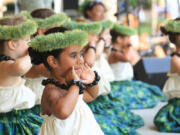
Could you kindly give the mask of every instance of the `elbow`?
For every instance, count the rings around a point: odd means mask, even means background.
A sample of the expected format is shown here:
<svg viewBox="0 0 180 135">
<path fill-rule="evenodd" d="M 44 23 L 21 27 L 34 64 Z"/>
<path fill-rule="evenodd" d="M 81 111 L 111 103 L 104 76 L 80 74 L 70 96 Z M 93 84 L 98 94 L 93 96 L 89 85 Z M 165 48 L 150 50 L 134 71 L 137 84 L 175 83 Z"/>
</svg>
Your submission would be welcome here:
<svg viewBox="0 0 180 135">
<path fill-rule="evenodd" d="M 64 120 L 68 118 L 72 112 L 71 112 L 67 110 L 69 108 L 66 107 L 65 109 L 64 107 L 62 108 L 58 110 L 57 109 L 57 113 L 55 113 L 55 116 L 62 120 Z M 67 109 L 66 110 L 66 108 L 67 108 Z"/>
<path fill-rule="evenodd" d="M 17 65 L 17 71 L 18 75 L 22 75 L 21 76 L 26 74 L 30 69 L 32 67 L 27 68 L 27 66 L 20 63 L 20 64 Z"/>
<path fill-rule="evenodd" d="M 129 57 L 124 57 L 123 62 L 127 62 L 131 61 L 131 58 Z"/>
</svg>

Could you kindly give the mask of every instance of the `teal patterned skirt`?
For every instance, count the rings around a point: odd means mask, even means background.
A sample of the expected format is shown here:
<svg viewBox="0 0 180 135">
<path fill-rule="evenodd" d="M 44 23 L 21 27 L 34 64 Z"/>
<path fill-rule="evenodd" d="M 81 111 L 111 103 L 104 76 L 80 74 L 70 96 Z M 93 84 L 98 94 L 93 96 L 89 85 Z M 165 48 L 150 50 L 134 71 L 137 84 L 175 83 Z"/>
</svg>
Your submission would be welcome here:
<svg viewBox="0 0 180 135">
<path fill-rule="evenodd" d="M 41 105 L 35 105 L 31 110 L 31 112 L 35 114 L 40 116 L 41 110 Z"/>
<path fill-rule="evenodd" d="M 154 123 L 160 132 L 169 132 L 180 133 L 180 98 L 174 98 L 170 100 L 169 99 L 168 104 L 161 108 L 157 114 L 154 119 Z"/>
<path fill-rule="evenodd" d="M 94 114 L 95 117 L 100 126 L 105 134 L 106 135 L 135 135 L 139 134 L 134 130 L 141 127 L 145 124 L 144 123 L 143 119 L 139 116 L 135 114 L 130 111 L 120 102 L 113 101 L 113 100 L 109 93 L 108 95 L 103 96 L 99 96 L 96 100 L 88 104 Z"/>
<path fill-rule="evenodd" d="M 120 100 L 121 100 L 122 104 L 123 104 L 130 109 L 139 109 L 148 108 L 152 108 L 160 101 L 166 101 L 166 99 L 159 87 L 155 86 L 156 85 L 151 85 L 140 81 L 136 81 L 130 80 L 132 81 L 120 81 L 111 83 L 111 88 L 112 92 L 110 93 L 113 99 Z"/>
<path fill-rule="evenodd" d="M 38 134 L 40 130 L 41 125 L 43 121 L 43 119 L 39 116 L 31 112 L 33 108 L 29 109 L 21 110 L 14 110 L 10 112 L 6 113 L 0 113 L 0 135 L 38 135 Z"/>
</svg>

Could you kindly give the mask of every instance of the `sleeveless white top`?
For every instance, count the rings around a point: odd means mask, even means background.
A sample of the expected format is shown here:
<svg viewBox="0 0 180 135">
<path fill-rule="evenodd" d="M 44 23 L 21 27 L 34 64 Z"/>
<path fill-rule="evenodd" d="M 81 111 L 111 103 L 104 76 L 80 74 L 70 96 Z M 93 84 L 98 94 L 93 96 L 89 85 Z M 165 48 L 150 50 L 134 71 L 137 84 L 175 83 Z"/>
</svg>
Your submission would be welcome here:
<svg viewBox="0 0 180 135">
<path fill-rule="evenodd" d="M 163 90 L 163 92 L 168 99 L 169 99 L 176 98 L 174 97 L 180 98 L 180 75 L 177 74 L 179 73 L 168 73 L 169 78 L 168 79 L 165 84 Z"/>
<path fill-rule="evenodd" d="M 38 135 L 104 135 L 104 134 L 96 121 L 90 109 L 87 105 L 83 100 L 83 95 L 79 95 L 79 97 L 73 112 L 72 113 L 67 119 L 63 120 L 60 119 L 55 117 L 54 115 L 49 116 L 45 115 L 41 115 L 44 119 L 44 121 L 41 127 L 40 134 Z"/>
<path fill-rule="evenodd" d="M 22 78 L 21 82 L 12 86 L 6 87 L 0 87 L 0 113 L 4 113 L 9 112 L 13 110 L 19 110 L 32 108 L 35 104 L 35 95 L 30 88 L 26 87 L 25 84 L 25 80 L 23 79 Z"/>
<path fill-rule="evenodd" d="M 32 78 L 26 78 L 26 82 L 25 85 L 31 89 L 35 94 L 36 96 L 36 104 L 41 104 L 41 98 L 43 93 L 44 87 L 42 84 L 42 81 L 47 78 L 43 77 L 39 77 L 41 78 L 36 78 L 30 79 Z"/>
<path fill-rule="evenodd" d="M 103 95 L 108 94 L 111 90 L 110 82 L 114 81 L 114 75 L 110 66 L 105 57 L 105 54 L 102 54 L 99 59 L 100 60 L 96 61 L 93 67 L 93 70 L 97 71 L 98 73 L 101 78 L 98 84 L 99 86 L 99 94 L 97 95 Z"/>
<path fill-rule="evenodd" d="M 128 62 L 116 62 L 118 63 L 111 64 L 111 67 L 115 77 L 115 81 L 120 81 L 131 80 L 133 77 L 133 73 L 134 75 L 132 65 Z"/>
</svg>

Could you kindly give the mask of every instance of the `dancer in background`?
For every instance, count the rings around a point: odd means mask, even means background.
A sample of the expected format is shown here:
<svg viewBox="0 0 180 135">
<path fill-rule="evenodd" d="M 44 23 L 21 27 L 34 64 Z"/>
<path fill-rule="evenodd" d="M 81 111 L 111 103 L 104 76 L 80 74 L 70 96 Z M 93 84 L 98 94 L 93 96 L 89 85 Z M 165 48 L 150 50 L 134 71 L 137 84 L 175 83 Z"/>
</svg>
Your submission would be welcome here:
<svg viewBox="0 0 180 135">
<path fill-rule="evenodd" d="M 111 86 L 113 93 L 112 91 L 111 96 L 117 99 L 119 98 L 120 101 L 126 106 L 130 109 L 134 109 L 151 108 L 155 106 L 159 101 L 163 101 L 166 99 L 165 98 L 159 87 L 152 85 L 139 81 L 134 81 L 132 80 L 133 76 L 133 70 L 132 66 L 135 61 L 136 61 L 137 53 L 133 48 L 130 43 L 130 36 L 134 34 L 136 32 L 131 28 L 127 27 L 120 24 L 114 24 L 114 26 L 112 30 L 111 29 L 112 41 L 112 45 L 113 45 L 111 53 L 109 57 L 109 62 L 111 66 L 115 76 L 115 82 L 111 83 L 112 88 Z"/>
<path fill-rule="evenodd" d="M 36 23 L 30 20 L 26 20 L 23 16 L 15 16 L 11 17 L 7 17 L 0 19 L 0 59 L 0 129 L 1 127 L 0 134 L 3 135 L 28 135 L 26 134 L 33 135 L 38 135 L 43 119 L 39 116 L 31 112 L 31 111 L 35 105 L 35 95 L 30 88 L 25 86 L 25 81 L 22 77 L 30 70 L 32 66 L 30 58 L 28 54 L 28 46 L 27 44 L 30 40 L 30 36 L 37 31 L 37 27 Z"/>
<path fill-rule="evenodd" d="M 180 29 L 179 31 L 180 23 L 180 18 L 173 20 L 169 20 L 168 23 L 167 21 L 164 27 L 161 27 L 161 30 L 163 34 L 168 35 L 169 39 L 171 43 L 175 44 L 176 48 L 176 51 L 170 56 L 172 56 L 170 66 L 170 70 L 168 74 L 169 78 L 166 82 L 164 88 L 163 87 L 163 92 L 168 99 L 168 104 L 161 108 L 157 114 L 154 119 L 154 123 L 160 132 L 169 132 L 180 133 L 180 82 L 179 84 L 180 80 Z"/>
</svg>

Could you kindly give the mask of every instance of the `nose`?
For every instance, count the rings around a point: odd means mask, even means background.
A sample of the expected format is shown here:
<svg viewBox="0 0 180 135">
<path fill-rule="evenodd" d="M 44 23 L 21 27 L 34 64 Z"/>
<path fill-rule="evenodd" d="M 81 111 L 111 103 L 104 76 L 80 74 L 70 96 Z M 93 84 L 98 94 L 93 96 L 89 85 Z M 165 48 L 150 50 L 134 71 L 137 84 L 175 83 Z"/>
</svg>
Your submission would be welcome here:
<svg viewBox="0 0 180 135">
<path fill-rule="evenodd" d="M 84 60 L 83 56 L 79 55 L 77 59 L 77 64 L 81 65 L 82 64 L 84 63 Z"/>
</svg>

